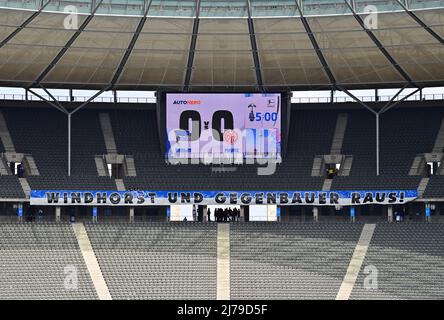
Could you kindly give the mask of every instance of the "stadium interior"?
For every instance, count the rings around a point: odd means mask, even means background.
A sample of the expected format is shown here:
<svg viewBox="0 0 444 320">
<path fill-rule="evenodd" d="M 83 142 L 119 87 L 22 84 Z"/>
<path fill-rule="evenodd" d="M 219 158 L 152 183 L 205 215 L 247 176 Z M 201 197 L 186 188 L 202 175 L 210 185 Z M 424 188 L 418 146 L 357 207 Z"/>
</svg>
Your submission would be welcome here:
<svg viewBox="0 0 444 320">
<path fill-rule="evenodd" d="M 444 87 L 444 0 L 342 0 L 225 1 L 97 0 L 0 0 L 0 300 L 7 299 L 180 299 L 189 300 L 358 299 L 444 299 L 444 93 L 424 95 L 423 90 Z M 271 174 L 257 174 L 265 166 L 260 161 L 233 163 L 217 160 L 184 164 L 170 161 L 167 132 L 170 116 L 168 95 L 179 96 L 188 104 L 193 94 L 223 98 L 232 95 L 266 97 L 270 108 L 278 96 L 280 158 Z M 413 194 L 395 201 L 360 205 L 279 204 L 259 206 L 234 202 L 240 216 L 217 223 L 207 211 L 212 203 L 186 205 L 108 205 L 68 202 L 40 204 L 50 192 L 136 193 L 144 191 L 260 192 L 266 190 L 348 194 L 362 191 Z M 295 99 L 295 91 L 331 91 L 329 98 Z M 121 91 L 130 96 L 132 91 L 155 91 L 155 98 L 118 98 Z M 368 14 L 377 14 L 378 28 L 366 26 Z M 88 98 L 76 94 L 79 90 L 95 90 Z M 388 98 L 378 94 L 378 90 L 395 90 Z M 342 102 L 334 98 L 335 91 L 347 96 Z M 356 90 L 371 92 L 371 96 L 358 96 Z M 13 88 L 22 90 L 22 94 L 9 93 Z M 186 105 L 180 110 L 191 111 L 194 107 Z M 229 121 L 224 118 L 224 135 Z"/>
</svg>

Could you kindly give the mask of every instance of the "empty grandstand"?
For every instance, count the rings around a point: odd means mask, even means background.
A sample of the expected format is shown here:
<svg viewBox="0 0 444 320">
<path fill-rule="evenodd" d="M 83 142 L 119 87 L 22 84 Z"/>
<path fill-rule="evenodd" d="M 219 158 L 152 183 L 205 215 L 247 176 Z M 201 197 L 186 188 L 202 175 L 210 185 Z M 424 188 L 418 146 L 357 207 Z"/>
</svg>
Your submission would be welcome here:
<svg viewBox="0 0 444 320">
<path fill-rule="evenodd" d="M 444 299 L 444 45 L 444 2 L 440 0 L 285 0 L 281 1 L 129 0 L 0 0 L 0 299 L 185 300 L 255 300 Z"/>
</svg>

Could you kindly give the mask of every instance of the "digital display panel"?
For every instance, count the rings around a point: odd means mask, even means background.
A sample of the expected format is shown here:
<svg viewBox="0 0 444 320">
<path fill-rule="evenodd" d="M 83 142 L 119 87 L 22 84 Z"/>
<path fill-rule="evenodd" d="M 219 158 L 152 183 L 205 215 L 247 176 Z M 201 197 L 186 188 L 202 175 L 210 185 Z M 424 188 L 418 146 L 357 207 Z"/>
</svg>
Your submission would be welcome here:
<svg viewBox="0 0 444 320">
<path fill-rule="evenodd" d="M 282 105 L 280 93 L 234 93 L 230 94 L 212 93 L 166 93 L 166 104 L 167 154 L 168 159 L 193 159 L 197 158 L 210 160 L 225 158 L 239 159 L 252 158 L 272 159 L 279 160 L 281 156 L 281 121 Z"/>
</svg>

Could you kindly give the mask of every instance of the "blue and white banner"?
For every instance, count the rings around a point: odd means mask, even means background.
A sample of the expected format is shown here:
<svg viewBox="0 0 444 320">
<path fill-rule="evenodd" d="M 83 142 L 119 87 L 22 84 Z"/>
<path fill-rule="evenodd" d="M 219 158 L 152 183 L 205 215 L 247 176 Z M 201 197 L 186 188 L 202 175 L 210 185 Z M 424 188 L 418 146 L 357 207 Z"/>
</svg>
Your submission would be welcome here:
<svg viewBox="0 0 444 320">
<path fill-rule="evenodd" d="M 417 190 L 391 190 L 369 191 L 187 191 L 83 191 L 61 190 L 32 190 L 30 201 L 31 205 L 66 206 L 70 205 L 87 206 L 161 206 L 187 204 L 214 205 L 221 204 L 230 205 L 252 205 L 269 204 L 286 205 L 341 206 L 351 206 L 371 204 L 402 204 L 418 198 Z"/>
</svg>

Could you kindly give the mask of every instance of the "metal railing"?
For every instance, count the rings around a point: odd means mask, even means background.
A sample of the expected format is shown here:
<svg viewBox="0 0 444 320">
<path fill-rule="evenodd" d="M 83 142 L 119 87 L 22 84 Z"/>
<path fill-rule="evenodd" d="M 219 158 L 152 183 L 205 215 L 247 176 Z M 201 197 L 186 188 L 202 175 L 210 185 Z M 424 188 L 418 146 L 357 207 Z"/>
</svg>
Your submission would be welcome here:
<svg viewBox="0 0 444 320">
<path fill-rule="evenodd" d="M 263 17 L 274 16 L 293 17 L 298 14 L 296 8 L 296 2 L 289 3 L 285 1 L 282 4 L 277 1 L 270 3 L 260 1 L 248 4 L 244 1 L 238 1 L 230 2 L 229 1 L 210 1 L 210 3 L 203 2 L 199 7 L 199 12 L 201 16 L 213 17 L 222 17 L 233 16 L 239 18 L 245 17 L 249 8 L 252 12 L 253 17 Z M 158 3 L 154 2 L 149 6 L 148 17 L 182 16 L 190 18 L 195 17 L 197 13 L 195 1 L 158 1 Z M 334 0 L 328 1 L 322 0 L 299 0 L 298 3 L 305 15 L 320 15 L 343 14 L 349 12 L 347 5 L 342 1 Z M 119 1 L 109 0 L 98 8 L 98 14 L 129 15 L 142 16 L 144 12 L 143 2 L 137 1 Z M 38 10 L 41 4 L 41 1 L 30 1 L 4 0 L 0 2 L 0 7 L 5 8 L 25 9 Z M 440 8 L 444 5 L 442 0 L 416 0 L 406 1 L 402 0 L 403 4 L 409 9 L 424 8 Z M 380 1 L 370 3 L 378 6 L 378 11 L 403 11 L 402 7 L 398 5 L 393 1 Z M 88 13 L 92 11 L 91 1 L 85 0 L 83 1 L 71 1 L 66 4 L 72 4 L 77 6 L 80 13 Z M 46 11 L 52 11 L 65 12 L 65 2 L 53 1 L 43 9 Z M 365 3 L 350 1 L 351 6 L 359 13 L 365 13 Z"/>
<path fill-rule="evenodd" d="M 112 97 L 100 97 L 100 96 L 91 101 L 97 103 L 156 103 L 156 97 L 117 97 L 116 100 Z M 30 93 L 27 97 L 25 94 L 0 94 L 0 100 L 29 101 L 43 101 L 42 99 Z M 293 97 L 291 100 L 292 103 L 332 103 L 331 98 L 329 97 Z M 421 98 L 421 94 L 415 94 L 405 100 L 407 101 L 423 101 L 444 100 L 444 93 L 439 94 L 423 94 Z M 74 96 L 71 101 L 69 96 L 65 96 L 55 95 L 55 99 L 60 102 L 76 102 L 81 103 L 86 101 L 91 97 L 87 96 Z M 333 103 L 337 103 L 354 102 L 353 98 L 346 96 L 342 97 L 333 97 Z M 357 98 L 363 102 L 376 102 L 376 96 L 358 96 Z M 393 96 L 389 95 L 382 95 L 378 97 L 378 102 L 387 102 L 391 100 Z M 407 95 L 400 95 L 393 101 L 398 101 L 404 98 Z M 49 96 L 41 94 L 41 96 L 49 101 L 53 100 Z"/>
<path fill-rule="evenodd" d="M 331 98 L 329 97 L 293 97 L 291 101 L 293 103 L 332 103 Z M 444 93 L 442 94 L 423 94 L 421 98 L 421 94 L 415 94 L 405 100 L 407 101 L 421 101 L 428 100 L 426 101 L 439 100 L 444 100 Z M 351 97 L 345 96 L 343 97 L 333 97 L 333 103 L 355 102 Z M 363 102 L 377 102 L 375 96 L 359 96 L 358 99 Z M 387 102 L 391 100 L 393 96 L 389 95 L 378 96 L 378 102 Z M 400 95 L 393 100 L 398 101 L 402 99 L 408 95 Z"/>
<path fill-rule="evenodd" d="M 114 97 L 100 97 L 100 96 L 92 100 L 92 102 L 101 103 L 115 103 L 113 102 L 122 103 L 156 103 L 156 97 L 117 97 L 115 102 Z M 42 99 L 30 93 L 27 97 L 25 94 L 0 94 L 0 100 L 7 100 L 30 101 L 43 101 Z M 91 96 L 73 96 L 71 101 L 70 96 L 65 96 L 55 95 L 54 97 L 57 101 L 62 102 L 86 102 Z M 41 96 L 49 101 L 53 100 L 47 95 L 41 94 Z"/>
</svg>

